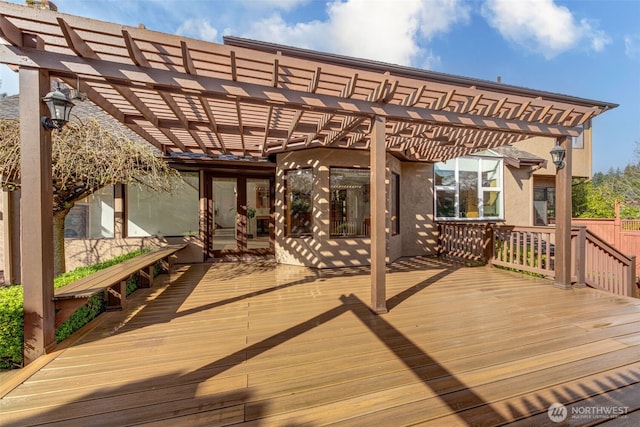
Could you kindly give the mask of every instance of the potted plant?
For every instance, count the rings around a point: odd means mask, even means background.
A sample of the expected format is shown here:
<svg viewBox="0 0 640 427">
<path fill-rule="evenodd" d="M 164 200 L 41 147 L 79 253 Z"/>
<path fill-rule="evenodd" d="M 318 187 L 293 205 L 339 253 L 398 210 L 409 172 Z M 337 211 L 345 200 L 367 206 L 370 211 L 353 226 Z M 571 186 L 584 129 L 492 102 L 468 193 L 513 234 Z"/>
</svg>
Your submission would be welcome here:
<svg viewBox="0 0 640 427">
<path fill-rule="evenodd" d="M 247 222 L 248 232 L 247 234 L 248 238 L 253 238 L 253 234 L 251 230 L 252 219 L 255 218 L 257 212 L 255 207 L 248 207 L 247 210 Z"/>
</svg>

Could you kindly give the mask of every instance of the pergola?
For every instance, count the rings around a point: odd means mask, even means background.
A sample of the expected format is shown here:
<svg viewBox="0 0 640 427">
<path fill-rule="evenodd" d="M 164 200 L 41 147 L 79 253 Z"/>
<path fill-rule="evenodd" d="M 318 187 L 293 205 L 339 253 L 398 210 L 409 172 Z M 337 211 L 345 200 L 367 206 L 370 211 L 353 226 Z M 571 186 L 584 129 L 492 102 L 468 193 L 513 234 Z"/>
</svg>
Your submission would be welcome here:
<svg viewBox="0 0 640 427">
<path fill-rule="evenodd" d="M 557 173 L 557 216 L 556 283 L 564 288 L 570 286 L 571 167 L 571 137 L 579 136 L 586 121 L 618 105 L 484 81 L 231 37 L 218 44 L 137 28 L 0 2 L 0 34 L 10 45 L 0 45 L 0 61 L 19 70 L 22 150 L 22 240 L 23 282 L 25 290 L 25 335 L 26 361 L 35 359 L 54 341 L 52 291 L 52 276 L 50 138 L 38 119 L 48 114 L 41 99 L 50 90 L 52 79 L 87 94 L 88 98 L 168 156 L 186 155 L 204 159 L 232 156 L 239 158 L 263 158 L 273 154 L 315 147 L 370 150 L 371 182 L 371 309 L 385 313 L 385 157 L 388 152 L 403 160 L 437 162 L 536 136 L 553 137 L 566 151 L 565 167 Z"/>
</svg>

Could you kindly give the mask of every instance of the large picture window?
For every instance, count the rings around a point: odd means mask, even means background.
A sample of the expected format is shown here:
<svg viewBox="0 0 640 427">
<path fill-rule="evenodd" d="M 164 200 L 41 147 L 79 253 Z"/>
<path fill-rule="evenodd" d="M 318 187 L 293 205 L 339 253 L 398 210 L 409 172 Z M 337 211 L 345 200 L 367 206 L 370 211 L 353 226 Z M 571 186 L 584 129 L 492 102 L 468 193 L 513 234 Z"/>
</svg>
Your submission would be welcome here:
<svg viewBox="0 0 640 427">
<path fill-rule="evenodd" d="M 350 236 L 365 237 L 370 235 L 370 205 L 369 198 L 370 176 L 369 169 L 330 168 L 330 192 L 331 196 L 330 231 L 330 236 Z"/>
<path fill-rule="evenodd" d="M 463 157 L 435 164 L 435 202 L 437 219 L 503 219 L 502 186 L 502 159 Z"/>
<path fill-rule="evenodd" d="M 114 237 L 114 189 L 112 184 L 99 190 L 87 197 L 77 202 L 67 215 L 65 219 L 64 232 L 65 238 L 75 238 L 79 239 L 88 238 L 110 238 Z"/>
<path fill-rule="evenodd" d="M 155 192 L 129 185 L 127 197 L 127 234 L 131 237 L 158 236 L 187 236 L 199 234 L 199 174 L 195 172 L 180 172 L 183 180 L 178 189 L 172 193 Z"/>
<path fill-rule="evenodd" d="M 286 200 L 285 211 L 285 228 L 287 236 L 298 237 L 312 235 L 312 201 L 313 173 L 312 169 L 304 168 L 306 169 L 290 170 L 285 172 L 285 196 Z"/>
</svg>

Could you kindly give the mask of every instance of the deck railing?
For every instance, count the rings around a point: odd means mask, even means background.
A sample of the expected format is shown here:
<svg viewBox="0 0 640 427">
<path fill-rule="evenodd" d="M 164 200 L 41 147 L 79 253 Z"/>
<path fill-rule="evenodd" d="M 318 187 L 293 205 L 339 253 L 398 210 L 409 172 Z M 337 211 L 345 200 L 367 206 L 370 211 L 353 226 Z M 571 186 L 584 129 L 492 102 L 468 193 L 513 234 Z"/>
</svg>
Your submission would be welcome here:
<svg viewBox="0 0 640 427">
<path fill-rule="evenodd" d="M 638 288 L 636 284 L 636 257 L 632 255 L 625 255 L 584 227 L 579 227 L 580 231 L 578 235 L 577 246 L 578 254 L 582 256 L 584 268 L 581 272 L 584 276 L 584 283 L 592 287 L 606 290 L 618 295 L 633 296 L 638 297 Z"/>
<path fill-rule="evenodd" d="M 540 274 L 551 278 L 555 278 L 555 227 L 533 227 L 489 225 L 478 223 L 448 223 L 438 223 L 439 231 L 439 253 L 458 258 L 472 260 L 522 271 Z M 638 296 L 638 289 L 636 283 L 636 257 L 632 255 L 625 255 L 594 234 L 588 231 L 585 226 L 573 226 L 572 231 L 571 251 L 572 281 L 578 286 L 589 286 L 625 296 Z"/>
<path fill-rule="evenodd" d="M 437 224 L 439 228 L 438 249 L 438 253 L 456 258 L 481 262 L 486 263 L 489 255 L 488 251 L 492 237 L 492 228 L 486 224 L 476 223 L 455 223 L 441 222 Z"/>
<path fill-rule="evenodd" d="M 554 273 L 554 267 L 555 229 L 546 227 L 495 226 L 494 230 L 493 249 L 493 256 L 488 260 L 491 264 L 544 275 L 552 277 Z"/>
</svg>

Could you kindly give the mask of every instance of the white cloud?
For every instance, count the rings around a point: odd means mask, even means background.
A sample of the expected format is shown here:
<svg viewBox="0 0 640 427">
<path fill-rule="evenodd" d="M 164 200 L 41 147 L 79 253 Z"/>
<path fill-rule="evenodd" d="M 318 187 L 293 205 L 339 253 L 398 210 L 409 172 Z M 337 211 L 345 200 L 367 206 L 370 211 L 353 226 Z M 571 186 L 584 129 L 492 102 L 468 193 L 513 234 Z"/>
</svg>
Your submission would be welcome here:
<svg viewBox="0 0 640 427">
<path fill-rule="evenodd" d="M 596 24 L 585 19 L 577 22 L 569 9 L 563 6 L 556 5 L 553 0 L 487 0 L 482 9 L 482 13 L 489 23 L 501 33 L 503 37 L 518 45 L 527 49 L 541 54 L 547 58 L 552 58 L 563 52 L 578 47 L 583 42 L 587 42 L 592 50 L 599 52 L 612 41 L 604 32 L 596 28 Z"/>
<path fill-rule="evenodd" d="M 306 23 L 287 24 L 279 14 L 276 13 L 253 24 L 249 32 L 242 35 L 245 37 L 275 43 L 294 46 L 303 48 L 316 49 L 323 44 L 318 42 L 327 35 L 328 28 L 327 24 L 319 21 L 313 21 Z"/>
<path fill-rule="evenodd" d="M 211 25 L 208 19 L 200 18 L 193 18 L 185 21 L 180 25 L 176 31 L 176 34 L 208 41 L 216 41 L 218 30 Z"/>
<path fill-rule="evenodd" d="M 469 18 L 469 8 L 459 0 L 404 0 L 400 2 L 361 0 L 351 0 L 343 1 L 335 0 L 327 4 L 327 19 L 323 21 L 316 20 L 308 22 L 289 24 L 277 13 L 255 22 L 245 36 L 272 42 L 314 49 L 397 64 L 417 66 L 432 65 L 437 63 L 438 59 L 423 46 L 434 36 L 449 31 L 454 24 L 460 22 L 465 23 Z"/>
<path fill-rule="evenodd" d="M 628 35 L 624 37 L 625 51 L 626 56 L 631 59 L 640 59 L 640 33 L 635 35 Z"/>
<path fill-rule="evenodd" d="M 260 1 L 252 0 L 242 0 L 246 7 L 256 8 L 257 7 L 267 9 L 276 9 L 288 11 L 294 9 L 299 6 L 307 4 L 312 0 L 258 0 Z"/>
</svg>

